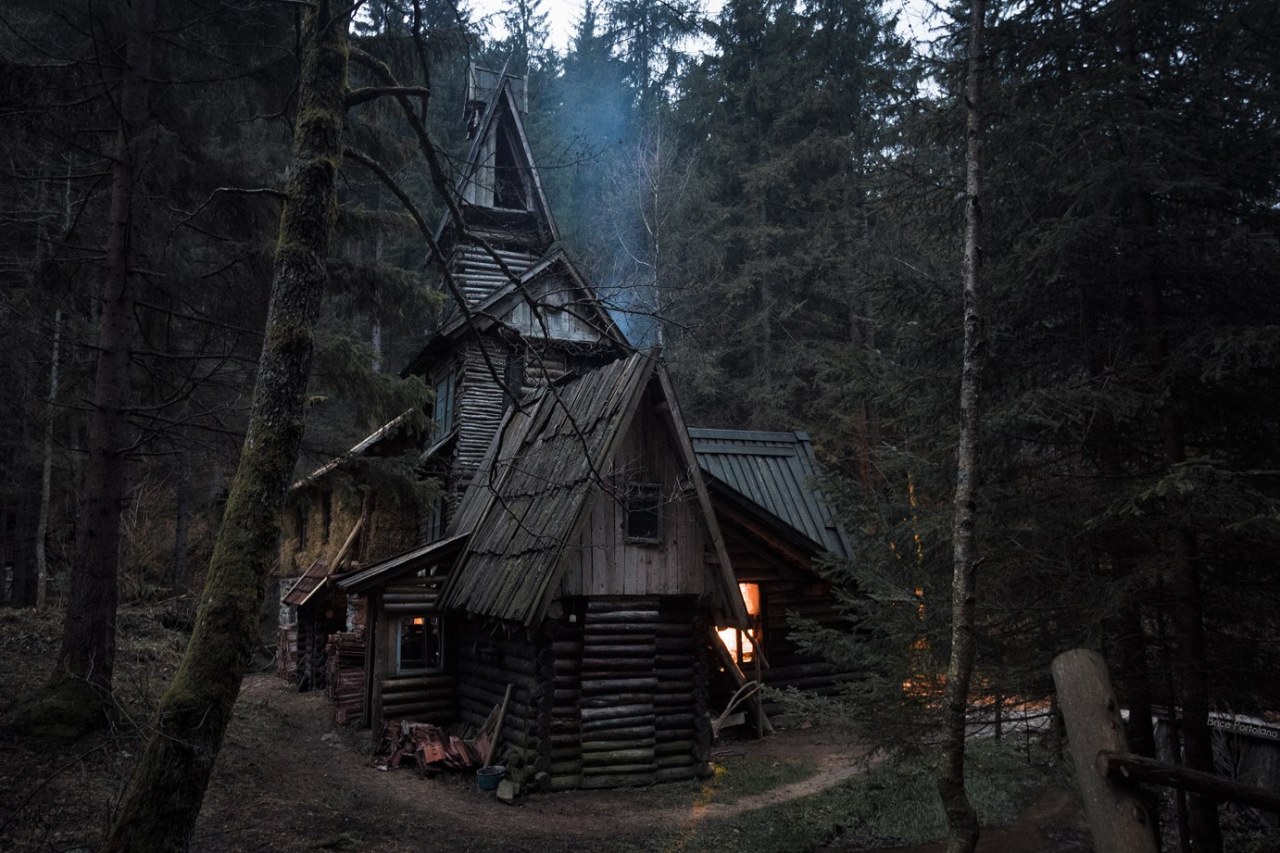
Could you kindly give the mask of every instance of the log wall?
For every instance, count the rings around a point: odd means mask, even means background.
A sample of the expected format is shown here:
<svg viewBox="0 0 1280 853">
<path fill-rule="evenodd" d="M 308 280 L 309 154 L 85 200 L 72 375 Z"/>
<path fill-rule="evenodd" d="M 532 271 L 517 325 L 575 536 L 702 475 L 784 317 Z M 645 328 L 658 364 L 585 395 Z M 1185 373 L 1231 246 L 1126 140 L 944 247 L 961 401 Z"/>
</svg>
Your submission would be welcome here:
<svg viewBox="0 0 1280 853">
<path fill-rule="evenodd" d="M 377 621 L 373 630 L 378 632 L 380 641 L 374 648 L 374 710 L 371 728 L 377 733 L 385 721 L 398 718 L 444 726 L 458 718 L 455 677 L 450 670 L 450 638 L 447 624 L 442 627 L 445 636 L 444 653 L 444 666 L 440 671 L 396 673 L 396 657 L 398 649 L 400 617 L 407 612 L 425 613 L 425 608 L 399 607 L 384 602 L 399 586 L 392 585 L 383 594 Z"/>
<path fill-rule="evenodd" d="M 571 607 L 582 627 L 563 621 L 547 640 L 553 654 L 553 699 L 539 753 L 549 757 L 546 784 L 550 789 L 623 787 L 692 778 L 707 771 L 710 746 L 710 721 L 707 709 L 707 668 L 694 637 L 704 622 L 696 615 L 693 596 L 679 597 L 617 597 L 585 599 Z"/>
<path fill-rule="evenodd" d="M 857 678 L 857 673 L 839 670 L 820 657 L 803 651 L 794 639 L 787 617 L 792 613 L 817 622 L 824 627 L 853 629 L 839 609 L 831 583 L 818 577 L 813 571 L 789 561 L 767 542 L 735 524 L 722 522 L 727 548 L 737 579 L 741 582 L 760 584 L 762 609 L 761 618 L 762 644 L 769 666 L 762 671 L 765 686 L 782 689 L 792 687 L 825 696 L 837 693 L 842 683 Z M 782 711 L 777 702 L 765 700 L 766 713 L 772 716 Z"/>
<path fill-rule="evenodd" d="M 492 711 L 502 703 L 507 686 L 511 685 L 512 691 L 495 760 L 508 766 L 508 776 L 519 781 L 531 781 L 535 773 L 538 718 L 545 698 L 536 675 L 538 646 L 523 628 L 506 624 L 486 625 L 477 620 L 465 620 L 457 633 L 456 673 L 459 717 L 475 729 L 481 727 Z"/>
</svg>

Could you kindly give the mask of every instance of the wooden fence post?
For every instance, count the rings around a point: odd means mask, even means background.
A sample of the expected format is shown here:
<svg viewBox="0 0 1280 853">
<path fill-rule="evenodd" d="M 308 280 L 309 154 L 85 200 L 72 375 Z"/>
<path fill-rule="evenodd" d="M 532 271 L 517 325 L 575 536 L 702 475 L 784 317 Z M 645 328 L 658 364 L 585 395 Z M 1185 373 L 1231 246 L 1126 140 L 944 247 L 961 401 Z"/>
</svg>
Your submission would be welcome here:
<svg viewBox="0 0 1280 853">
<path fill-rule="evenodd" d="M 1061 654 L 1052 662 L 1052 671 L 1085 810 L 1096 848 L 1107 853 L 1157 853 L 1154 827 L 1137 786 L 1127 781 L 1110 779 L 1098 772 L 1096 761 L 1100 752 L 1129 753 L 1120 712 L 1103 658 L 1092 650 L 1074 649 Z"/>
</svg>

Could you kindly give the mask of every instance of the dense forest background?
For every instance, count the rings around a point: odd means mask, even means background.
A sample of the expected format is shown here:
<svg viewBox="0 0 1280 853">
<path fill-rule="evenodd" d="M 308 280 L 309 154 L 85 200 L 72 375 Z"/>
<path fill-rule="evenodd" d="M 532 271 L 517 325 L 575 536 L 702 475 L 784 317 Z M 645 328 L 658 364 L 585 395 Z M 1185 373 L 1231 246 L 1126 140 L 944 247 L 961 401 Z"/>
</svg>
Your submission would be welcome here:
<svg viewBox="0 0 1280 853">
<path fill-rule="evenodd" d="M 1104 648 L 1130 705 L 1271 714 L 1280 711 L 1280 585 L 1275 582 L 1280 516 L 1280 5 L 1264 0 L 1030 0 L 989 11 L 983 259 L 987 348 L 978 532 L 981 559 L 977 683 L 992 697 L 1046 696 L 1052 655 L 1078 644 Z M 962 82 L 965 8 L 938 10 L 927 44 L 907 44 L 885 8 L 857 0 L 729 0 L 712 20 L 690 0 L 587 0 L 567 51 L 549 50 L 545 0 L 509 0 L 499 28 L 446 0 L 366 2 L 352 42 L 432 90 L 422 117 L 450 166 L 464 152 L 463 95 L 469 62 L 529 75 L 527 129 L 565 244 L 639 345 L 662 343 L 691 425 L 808 431 L 818 446 L 858 558 L 838 567 L 863 626 L 854 641 L 815 634 L 813 641 L 863 667 L 858 720 L 881 732 L 920 721 L 903 713 L 903 682 L 926 683 L 946 657 L 960 332 L 959 250 L 964 186 Z M 56 600 L 86 519 L 79 512 L 92 413 L 109 412 L 121 472 L 123 595 L 159 598 L 198 584 L 242 436 L 261 335 L 298 79 L 300 12 L 287 2 L 165 3 L 153 28 L 141 111 L 121 96 L 128 20 L 122 9 L 72 0 L 13 0 L 0 14 L 0 311 L 1 323 L 0 509 L 5 604 L 34 604 L 41 560 Z M 419 230 L 371 173 L 343 168 L 338 238 L 302 468 L 334 455 L 426 395 L 397 376 L 443 304 Z M 403 115 L 379 101 L 351 136 L 404 186 L 431 224 L 444 211 Z M 132 217 L 120 219 L 120 164 L 131 164 Z M 129 282 L 124 303 L 109 297 L 111 280 Z M 930 690 L 920 689 L 916 711 L 928 718 Z M 120 355 L 105 380 L 99 354 Z"/>
</svg>

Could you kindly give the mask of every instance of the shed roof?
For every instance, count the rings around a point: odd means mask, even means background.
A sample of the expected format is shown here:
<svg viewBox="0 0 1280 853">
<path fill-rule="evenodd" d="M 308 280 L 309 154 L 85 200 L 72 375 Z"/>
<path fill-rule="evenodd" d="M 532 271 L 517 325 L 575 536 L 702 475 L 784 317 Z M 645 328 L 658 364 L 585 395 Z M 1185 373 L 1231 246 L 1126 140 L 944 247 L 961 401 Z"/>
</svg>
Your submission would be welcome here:
<svg viewBox="0 0 1280 853">
<path fill-rule="evenodd" d="M 431 566 L 449 566 L 468 537 L 464 534 L 439 540 L 404 552 L 336 579 L 337 586 L 347 592 L 362 593 L 403 576 Z"/>
<path fill-rule="evenodd" d="M 608 470 L 621 438 L 649 389 L 665 401 L 684 461 L 692 472 L 704 516 L 720 554 L 721 603 L 735 618 L 746 619 L 710 503 L 657 355 L 635 354 L 564 383 L 545 388 L 525 406 L 511 411 L 463 498 L 453 528 L 473 533 L 442 596 L 442 606 L 529 624 L 538 621 L 566 563 L 563 556 L 589 506 L 593 488 Z"/>
<path fill-rule="evenodd" d="M 717 482 L 771 515 L 818 548 L 842 557 L 850 556 L 849 541 L 818 485 L 819 472 L 808 434 L 796 431 L 776 432 L 691 428 L 689 432 L 700 467 Z"/>
</svg>

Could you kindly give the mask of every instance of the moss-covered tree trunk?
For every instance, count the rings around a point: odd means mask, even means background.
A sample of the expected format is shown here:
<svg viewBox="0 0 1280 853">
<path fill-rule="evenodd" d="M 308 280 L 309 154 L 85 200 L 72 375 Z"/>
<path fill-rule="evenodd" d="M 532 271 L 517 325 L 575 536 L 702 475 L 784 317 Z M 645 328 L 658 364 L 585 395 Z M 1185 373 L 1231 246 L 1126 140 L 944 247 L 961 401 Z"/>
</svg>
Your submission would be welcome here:
<svg viewBox="0 0 1280 853">
<path fill-rule="evenodd" d="M 348 15 L 334 14 L 323 0 L 308 15 L 292 157 L 276 253 L 269 312 L 247 436 L 212 557 L 191 640 L 178 673 L 161 700 L 152 736 L 109 833 L 105 848 L 114 851 L 179 851 L 187 848 L 256 637 L 257 620 L 277 539 L 281 511 L 303 433 L 304 396 L 311 370 L 314 328 L 327 279 L 326 264 L 336 216 L 336 180 L 342 151 Z"/>
<path fill-rule="evenodd" d="M 973 853 L 979 837 L 978 817 L 966 793 L 964 774 L 967 700 L 975 658 L 976 571 L 977 564 L 975 534 L 978 473 L 979 395 L 985 359 L 980 274 L 980 214 L 982 117 L 980 103 L 983 69 L 984 0 L 973 0 L 970 13 L 966 88 L 966 197 L 963 260 L 963 347 L 960 394 L 960 427 L 957 452 L 957 480 L 954 511 L 951 651 L 942 705 L 942 751 L 936 782 L 948 824 L 948 853 Z"/>
</svg>

